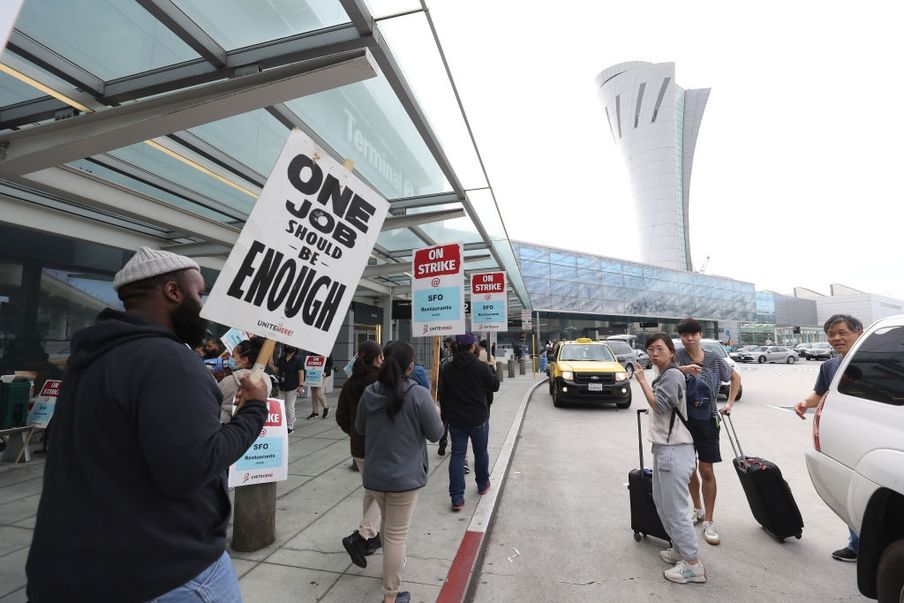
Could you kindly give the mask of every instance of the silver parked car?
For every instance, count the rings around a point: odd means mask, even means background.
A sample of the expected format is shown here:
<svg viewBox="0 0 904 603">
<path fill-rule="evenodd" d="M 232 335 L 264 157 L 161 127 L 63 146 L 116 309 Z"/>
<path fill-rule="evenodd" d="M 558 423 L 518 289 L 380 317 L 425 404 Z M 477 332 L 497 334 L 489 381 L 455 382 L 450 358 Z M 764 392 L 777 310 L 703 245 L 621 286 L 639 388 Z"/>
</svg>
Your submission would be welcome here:
<svg viewBox="0 0 904 603">
<path fill-rule="evenodd" d="M 758 346 L 739 354 L 738 360 L 742 362 L 770 363 L 777 362 L 792 364 L 798 361 L 799 357 L 797 353 L 792 349 L 782 346 Z"/>
<path fill-rule="evenodd" d="M 816 359 L 820 359 L 825 360 L 831 358 L 833 354 L 833 349 L 829 343 L 825 342 L 812 343 L 806 350 L 804 355 L 807 360 Z"/>
</svg>

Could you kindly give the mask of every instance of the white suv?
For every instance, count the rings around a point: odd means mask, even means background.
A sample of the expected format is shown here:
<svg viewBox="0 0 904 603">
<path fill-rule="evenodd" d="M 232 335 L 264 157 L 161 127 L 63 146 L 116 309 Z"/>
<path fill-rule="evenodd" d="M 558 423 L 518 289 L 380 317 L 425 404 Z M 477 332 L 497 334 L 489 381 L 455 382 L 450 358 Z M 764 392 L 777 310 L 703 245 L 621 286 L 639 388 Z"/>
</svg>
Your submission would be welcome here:
<svg viewBox="0 0 904 603">
<path fill-rule="evenodd" d="M 858 588 L 863 595 L 883 601 L 904 601 L 904 314 L 880 320 L 867 329 L 843 360 L 827 393 L 817 408 L 813 424 L 814 449 L 806 452 L 807 469 L 818 493 L 834 512 L 860 535 L 857 572 Z"/>
</svg>

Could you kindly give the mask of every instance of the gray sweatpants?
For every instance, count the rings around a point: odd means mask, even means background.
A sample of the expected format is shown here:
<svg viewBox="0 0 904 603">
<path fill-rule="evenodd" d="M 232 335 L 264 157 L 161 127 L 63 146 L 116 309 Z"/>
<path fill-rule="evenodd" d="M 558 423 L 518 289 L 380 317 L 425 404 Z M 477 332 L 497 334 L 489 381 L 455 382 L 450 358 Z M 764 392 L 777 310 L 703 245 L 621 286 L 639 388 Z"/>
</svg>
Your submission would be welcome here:
<svg viewBox="0 0 904 603">
<path fill-rule="evenodd" d="M 696 559 L 698 554 L 698 538 L 688 508 L 688 484 L 696 462 L 695 450 L 693 444 L 684 444 L 670 445 L 652 444 L 653 460 L 653 497 L 658 514 L 666 531 L 670 535 L 673 547 L 685 559 Z"/>
</svg>

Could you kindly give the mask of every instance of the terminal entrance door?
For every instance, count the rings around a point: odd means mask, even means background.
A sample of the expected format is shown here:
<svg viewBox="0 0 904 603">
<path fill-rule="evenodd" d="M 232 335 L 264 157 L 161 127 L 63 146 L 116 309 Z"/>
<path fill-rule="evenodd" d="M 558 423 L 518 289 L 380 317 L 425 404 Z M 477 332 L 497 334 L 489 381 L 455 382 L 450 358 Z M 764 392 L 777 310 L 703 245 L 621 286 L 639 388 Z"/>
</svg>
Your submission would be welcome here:
<svg viewBox="0 0 904 603">
<path fill-rule="evenodd" d="M 365 340 L 370 339 L 380 343 L 381 341 L 381 325 L 368 325 L 355 323 L 354 326 L 354 351 L 356 354 L 360 346 Z"/>
</svg>

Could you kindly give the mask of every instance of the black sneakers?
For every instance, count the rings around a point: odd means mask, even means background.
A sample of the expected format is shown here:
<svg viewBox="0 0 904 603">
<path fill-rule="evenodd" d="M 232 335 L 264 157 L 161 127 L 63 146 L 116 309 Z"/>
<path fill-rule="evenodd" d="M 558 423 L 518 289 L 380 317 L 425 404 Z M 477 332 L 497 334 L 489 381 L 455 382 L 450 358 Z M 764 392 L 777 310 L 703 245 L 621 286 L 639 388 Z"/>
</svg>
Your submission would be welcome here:
<svg viewBox="0 0 904 603">
<path fill-rule="evenodd" d="M 837 550 L 832 553 L 832 557 L 837 560 L 841 561 L 852 562 L 856 562 L 858 557 L 857 552 L 845 546 L 844 548 Z"/>
<path fill-rule="evenodd" d="M 376 536 L 365 541 L 365 555 L 369 556 L 373 554 L 382 547 L 381 539 L 379 533 Z"/>
<path fill-rule="evenodd" d="M 323 419 L 327 418 L 329 411 L 329 407 L 326 407 L 323 409 L 322 416 Z"/>
<path fill-rule="evenodd" d="M 440 439 L 438 447 L 438 451 L 437 451 L 439 456 L 444 456 L 446 452 L 447 443 L 448 442 L 442 439 Z"/>
<path fill-rule="evenodd" d="M 356 530 L 350 535 L 342 539 L 342 544 L 350 556 L 352 563 L 359 567 L 363 568 L 367 568 L 366 554 L 367 542 Z"/>
<path fill-rule="evenodd" d="M 318 416 L 318 414 L 317 412 L 313 412 L 305 418 L 308 420 L 312 419 Z"/>
</svg>

